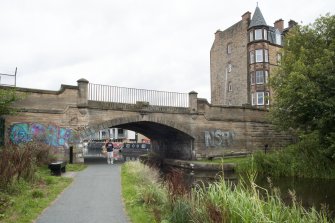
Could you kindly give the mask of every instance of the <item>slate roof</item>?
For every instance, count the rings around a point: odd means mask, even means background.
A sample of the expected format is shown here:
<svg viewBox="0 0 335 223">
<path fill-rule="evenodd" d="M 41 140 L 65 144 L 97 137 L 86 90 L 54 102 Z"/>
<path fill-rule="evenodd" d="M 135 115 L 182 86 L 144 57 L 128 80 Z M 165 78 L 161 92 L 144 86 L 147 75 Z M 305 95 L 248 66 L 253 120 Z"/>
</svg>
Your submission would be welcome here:
<svg viewBox="0 0 335 223">
<path fill-rule="evenodd" d="M 259 7 L 257 6 L 250 22 L 249 28 L 257 26 L 267 26 L 267 25 L 263 16 L 261 12 Z"/>
</svg>

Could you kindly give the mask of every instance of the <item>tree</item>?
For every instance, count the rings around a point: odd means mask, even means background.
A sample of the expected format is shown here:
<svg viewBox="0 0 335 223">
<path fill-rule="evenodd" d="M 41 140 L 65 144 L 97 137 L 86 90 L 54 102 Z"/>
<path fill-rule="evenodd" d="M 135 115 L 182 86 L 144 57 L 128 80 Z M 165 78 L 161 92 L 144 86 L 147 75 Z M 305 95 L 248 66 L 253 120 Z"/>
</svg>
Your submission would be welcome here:
<svg viewBox="0 0 335 223">
<path fill-rule="evenodd" d="M 324 146 L 327 156 L 335 158 L 335 55 L 335 16 L 328 14 L 317 19 L 313 24 L 305 26 L 297 26 L 289 31 L 285 39 L 285 43 L 281 65 L 270 80 L 270 84 L 274 93 L 274 102 L 273 106 L 270 110 L 271 117 L 274 123 L 284 129 L 295 129 L 301 134 L 308 134 L 316 131 L 319 136 L 320 141 Z"/>
<path fill-rule="evenodd" d="M 16 111 L 15 110 L 12 106 L 11 108 L 12 103 L 18 99 L 19 99 L 19 97 L 15 90 L 16 89 L 0 89 L 0 117 L 4 115 L 12 114 Z"/>
</svg>

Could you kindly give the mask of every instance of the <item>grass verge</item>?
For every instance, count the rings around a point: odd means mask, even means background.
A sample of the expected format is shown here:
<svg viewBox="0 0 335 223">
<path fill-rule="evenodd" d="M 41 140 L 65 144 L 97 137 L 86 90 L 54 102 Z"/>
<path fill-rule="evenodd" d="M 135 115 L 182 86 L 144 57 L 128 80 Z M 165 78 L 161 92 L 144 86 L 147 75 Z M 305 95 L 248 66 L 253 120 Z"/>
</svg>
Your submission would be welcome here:
<svg viewBox="0 0 335 223">
<path fill-rule="evenodd" d="M 127 162 L 122 166 L 121 171 L 122 193 L 124 199 L 128 215 L 130 218 L 132 223 L 140 223 L 155 222 L 153 214 L 150 207 L 144 202 L 145 199 L 150 200 L 148 195 L 146 199 L 143 195 L 143 190 L 147 187 L 149 191 L 151 187 L 152 188 L 156 181 L 155 176 L 158 174 L 154 172 L 149 168 L 138 162 Z"/>
<path fill-rule="evenodd" d="M 35 180 L 29 183 L 23 180 L 17 181 L 5 190 L 0 191 L 0 223 L 26 223 L 34 221 L 41 213 L 73 180 L 73 179 L 65 177 L 51 176 L 49 168 L 45 167 L 38 167 L 35 176 Z M 67 164 L 67 171 L 80 171 L 86 168 L 86 165 L 82 164 Z"/>
<path fill-rule="evenodd" d="M 77 172 L 84 170 L 87 166 L 88 165 L 82 164 L 67 164 L 66 166 L 66 170 L 68 171 L 72 171 Z"/>
<path fill-rule="evenodd" d="M 50 171 L 45 167 L 39 167 L 36 174 L 37 176 L 35 182 L 31 183 L 28 183 L 24 181 L 19 181 L 15 183 L 9 188 L 5 192 L 1 192 L 0 195 L 1 204 L 3 208 L 3 212 L 1 213 L 0 220 L 1 223 L 22 223 L 31 222 L 39 216 L 39 215 L 72 181 L 72 179 L 63 177 L 50 176 Z"/>
</svg>

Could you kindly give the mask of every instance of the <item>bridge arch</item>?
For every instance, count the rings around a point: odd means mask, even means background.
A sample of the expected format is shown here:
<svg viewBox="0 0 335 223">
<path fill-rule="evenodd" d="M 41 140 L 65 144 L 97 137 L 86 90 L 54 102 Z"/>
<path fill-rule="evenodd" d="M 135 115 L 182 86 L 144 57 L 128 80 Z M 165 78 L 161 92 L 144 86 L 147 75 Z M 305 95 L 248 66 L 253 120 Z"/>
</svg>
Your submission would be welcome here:
<svg viewBox="0 0 335 223">
<path fill-rule="evenodd" d="M 193 155 L 193 145 L 195 137 L 192 134 L 191 130 L 184 126 L 178 123 L 165 118 L 148 115 L 136 115 L 138 116 L 121 117 L 109 119 L 100 123 L 87 127 L 85 131 L 82 135 L 82 138 L 85 138 L 94 133 L 104 129 L 111 128 L 121 128 L 131 130 L 142 134 L 146 136 L 151 139 L 152 150 L 158 153 L 165 158 L 192 159 Z"/>
</svg>

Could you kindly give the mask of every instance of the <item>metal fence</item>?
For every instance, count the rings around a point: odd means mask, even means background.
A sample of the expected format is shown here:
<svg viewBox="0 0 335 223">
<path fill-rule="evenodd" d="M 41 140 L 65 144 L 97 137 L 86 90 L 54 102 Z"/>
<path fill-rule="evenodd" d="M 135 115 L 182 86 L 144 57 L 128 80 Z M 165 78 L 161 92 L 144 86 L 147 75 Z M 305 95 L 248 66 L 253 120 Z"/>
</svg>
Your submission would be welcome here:
<svg viewBox="0 0 335 223">
<path fill-rule="evenodd" d="M 142 102 L 149 102 L 150 105 L 162 106 L 179 107 L 189 107 L 189 97 L 188 93 L 167 92 L 161 91 L 131 88 L 112 86 L 96 84 L 89 83 L 89 100 L 95 101 L 110 102 L 120 103 L 135 104 L 139 101 Z"/>
<path fill-rule="evenodd" d="M 0 73 L 0 85 L 3 86 L 14 86 L 14 87 L 16 86 L 16 82 L 17 68 L 15 68 L 15 70 L 14 74 Z"/>
</svg>

